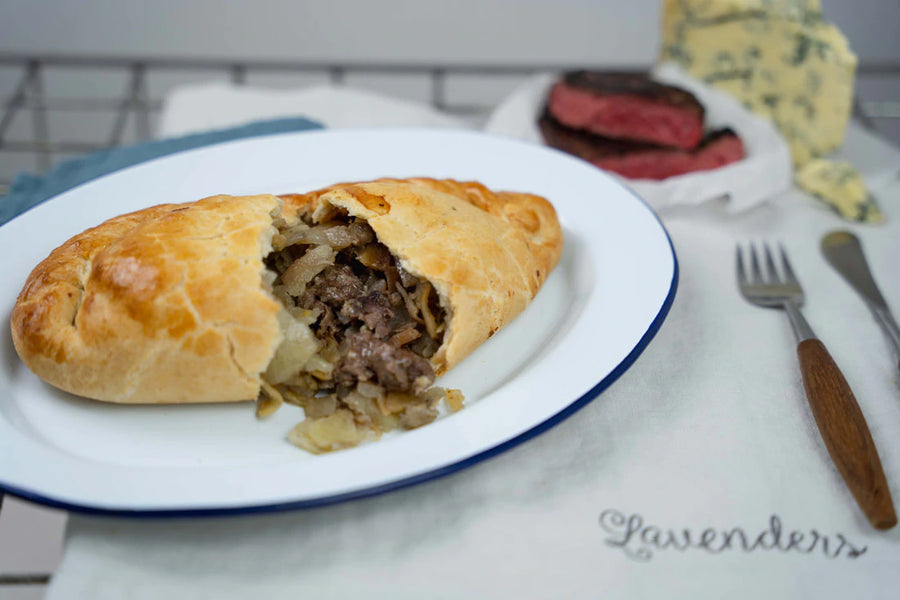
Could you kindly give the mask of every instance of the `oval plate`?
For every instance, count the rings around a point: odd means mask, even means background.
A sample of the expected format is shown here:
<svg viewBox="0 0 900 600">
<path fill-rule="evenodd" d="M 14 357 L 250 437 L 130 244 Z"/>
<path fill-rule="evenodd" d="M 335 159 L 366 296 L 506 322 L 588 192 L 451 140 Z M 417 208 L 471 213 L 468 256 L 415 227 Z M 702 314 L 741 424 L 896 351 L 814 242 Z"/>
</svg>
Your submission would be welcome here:
<svg viewBox="0 0 900 600">
<path fill-rule="evenodd" d="M 160 203 L 192 201 L 208 195 L 303 192 L 342 181 L 421 176 L 480 181 L 491 188 L 536 193 L 549 199 L 557 209 L 566 239 L 562 259 L 528 309 L 439 381 L 439 385 L 463 390 L 467 408 L 414 431 L 390 433 L 376 443 L 316 457 L 288 444 L 286 434 L 302 417 L 301 410 L 287 405 L 266 421 L 256 420 L 252 403 L 192 406 L 122 406 L 95 402 L 60 392 L 39 380 L 17 359 L 8 331 L 0 344 L 0 489 L 39 503 L 82 512 L 136 515 L 213 515 L 308 507 L 372 495 L 425 481 L 466 467 L 524 441 L 558 423 L 597 396 L 630 366 L 663 322 L 676 292 L 678 267 L 669 236 L 653 212 L 629 190 L 594 167 L 556 151 L 526 143 L 472 132 L 381 129 L 291 133 L 236 141 L 175 154 L 113 173 L 62 194 L 0 227 L 0 255 L 7 257 L 0 273 L 0 307 L 7 319 L 29 271 L 64 240 L 113 216 Z"/>
</svg>

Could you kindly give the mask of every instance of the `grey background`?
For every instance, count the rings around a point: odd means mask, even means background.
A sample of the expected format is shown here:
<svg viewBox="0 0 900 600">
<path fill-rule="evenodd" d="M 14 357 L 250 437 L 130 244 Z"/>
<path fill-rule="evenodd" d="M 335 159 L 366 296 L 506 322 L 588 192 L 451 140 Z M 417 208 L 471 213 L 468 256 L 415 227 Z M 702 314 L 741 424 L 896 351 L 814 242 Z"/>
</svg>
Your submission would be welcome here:
<svg viewBox="0 0 900 600">
<path fill-rule="evenodd" d="M 654 59 L 658 39 L 659 0 L 456 0 L 452 2 L 437 0 L 335 0 L 328 2 L 293 2 L 289 0 L 193 0 L 171 0 L 124 2 L 105 0 L 56 1 L 38 0 L 4 0 L 0 24 L 0 50 L 204 56 L 209 57 L 306 58 L 325 57 L 352 60 L 445 60 L 465 62 L 497 61 L 522 63 L 564 61 L 618 64 L 646 64 Z M 900 58 L 900 4 L 895 0 L 822 0 L 826 16 L 841 27 L 864 62 Z"/>
</svg>

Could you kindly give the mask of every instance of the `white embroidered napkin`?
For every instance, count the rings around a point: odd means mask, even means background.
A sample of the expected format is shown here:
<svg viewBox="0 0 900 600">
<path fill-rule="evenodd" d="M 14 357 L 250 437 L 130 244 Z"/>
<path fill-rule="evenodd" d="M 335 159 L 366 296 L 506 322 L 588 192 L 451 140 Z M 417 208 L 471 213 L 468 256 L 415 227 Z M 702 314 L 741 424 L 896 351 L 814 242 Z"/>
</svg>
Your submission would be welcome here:
<svg viewBox="0 0 900 600">
<path fill-rule="evenodd" d="M 290 116 L 304 116 L 315 119 L 327 128 L 379 127 L 408 127 L 465 128 L 465 122 L 419 103 L 345 86 L 322 85 L 298 89 L 268 89 L 219 83 L 209 83 L 178 87 L 166 98 L 158 129 L 158 137 L 172 137 L 203 131 L 222 129 L 255 121 Z"/>
<path fill-rule="evenodd" d="M 864 520 L 834 468 L 817 433 L 803 395 L 792 336 L 783 314 L 747 305 L 734 285 L 733 254 L 736 241 L 764 238 L 784 240 L 809 297 L 805 313 L 845 373 L 867 417 L 895 498 L 900 500 L 900 382 L 888 345 L 863 304 L 818 255 L 818 238 L 827 230 L 849 226 L 860 236 L 879 284 L 895 312 L 900 310 L 900 279 L 892 276 L 900 247 L 900 185 L 895 180 L 880 192 L 888 224 L 877 228 L 844 223 L 819 203 L 795 191 L 736 215 L 716 204 L 662 206 L 659 212 L 673 239 L 680 267 L 680 286 L 667 321 L 635 364 L 598 398 L 551 430 L 490 460 L 438 480 L 382 496 L 308 511 L 218 519 L 132 520 L 72 515 L 62 562 L 49 587 L 47 599 L 268 598 L 474 598 L 749 599 L 841 598 L 894 599 L 900 584 L 900 529 L 878 533 Z M 860 165 L 882 149 L 861 142 L 850 157 Z M 189 123 L 191 114 L 165 116 L 164 123 Z M 205 104 L 195 106 L 193 118 L 204 118 Z M 328 121 L 325 115 L 304 111 L 306 117 Z"/>
<path fill-rule="evenodd" d="M 900 411 L 896 364 L 866 308 L 819 257 L 817 236 L 842 222 L 811 200 L 784 198 L 778 204 L 757 208 L 735 218 L 712 207 L 683 207 L 665 218 L 679 256 L 681 275 L 678 293 L 667 322 L 635 365 L 597 399 L 550 431 L 497 457 L 443 479 L 379 497 L 313 510 L 227 519 L 130 520 L 72 515 L 63 560 L 49 588 L 48 599 L 265 598 L 475 598 L 748 599 L 842 598 L 893 599 L 900 584 L 900 529 L 878 533 L 864 520 L 831 463 L 814 426 L 801 387 L 792 337 L 784 314 L 747 305 L 735 291 L 732 254 L 736 240 L 766 236 L 784 239 L 810 297 L 805 312 L 853 386 L 869 423 L 895 497 L 900 497 Z M 900 240 L 898 201 L 887 204 L 891 217 L 884 228 L 858 230 L 887 299 L 900 308 L 900 280 L 890 276 Z M 900 185 L 891 186 L 891 199 L 900 200 Z"/>
</svg>

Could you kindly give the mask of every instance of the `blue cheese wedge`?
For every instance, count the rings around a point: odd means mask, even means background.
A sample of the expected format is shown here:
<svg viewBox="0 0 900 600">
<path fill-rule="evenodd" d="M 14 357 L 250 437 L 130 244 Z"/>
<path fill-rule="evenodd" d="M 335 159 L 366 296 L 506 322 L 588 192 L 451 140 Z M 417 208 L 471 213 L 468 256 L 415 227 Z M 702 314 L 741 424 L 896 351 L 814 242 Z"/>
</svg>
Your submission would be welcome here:
<svg viewBox="0 0 900 600">
<path fill-rule="evenodd" d="M 664 30 L 676 25 L 682 20 L 725 19 L 736 19 L 752 15 L 777 17 L 811 21 L 821 19 L 821 0 L 677 0 L 673 1 L 665 0 Z"/>
<path fill-rule="evenodd" d="M 824 201 L 844 218 L 860 222 L 871 223 L 883 222 L 884 218 L 873 197 L 867 190 L 863 180 L 859 173 L 849 162 L 823 159 L 815 159 L 810 161 L 795 173 L 795 181 L 799 187 Z"/>
<path fill-rule="evenodd" d="M 802 165 L 811 159 L 831 152 L 842 144 L 852 107 L 854 79 L 857 61 L 845 38 L 837 28 L 822 19 L 818 0 L 665 0 L 661 59 L 675 61 L 695 77 L 729 92 L 754 111 L 772 120 L 788 141 L 795 165 Z"/>
</svg>

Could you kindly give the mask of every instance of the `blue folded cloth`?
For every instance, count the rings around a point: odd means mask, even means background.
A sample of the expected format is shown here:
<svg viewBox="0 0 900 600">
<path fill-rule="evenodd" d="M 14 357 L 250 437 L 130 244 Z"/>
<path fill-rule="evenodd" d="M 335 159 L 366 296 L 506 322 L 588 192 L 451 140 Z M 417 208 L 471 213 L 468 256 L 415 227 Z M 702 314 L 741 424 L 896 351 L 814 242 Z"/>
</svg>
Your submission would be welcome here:
<svg viewBox="0 0 900 600">
<path fill-rule="evenodd" d="M 8 194 L 0 199 L 0 225 L 48 199 L 85 182 L 127 167 L 153 159 L 178 152 L 232 140 L 270 134 L 324 128 L 321 124 L 305 118 L 296 117 L 256 122 L 237 127 L 148 142 L 130 146 L 113 148 L 93 153 L 63 162 L 41 176 L 23 172 L 15 178 Z"/>
</svg>

